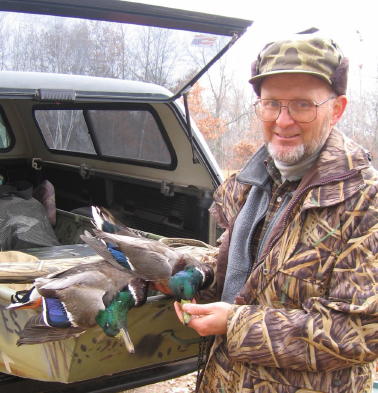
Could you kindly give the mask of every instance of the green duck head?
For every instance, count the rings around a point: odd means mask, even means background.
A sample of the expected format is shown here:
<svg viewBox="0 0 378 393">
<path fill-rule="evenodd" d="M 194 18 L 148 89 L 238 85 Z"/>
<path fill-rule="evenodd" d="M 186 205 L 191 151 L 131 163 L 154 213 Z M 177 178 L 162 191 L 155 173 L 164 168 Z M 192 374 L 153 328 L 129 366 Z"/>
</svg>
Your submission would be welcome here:
<svg viewBox="0 0 378 393">
<path fill-rule="evenodd" d="M 189 300 L 193 299 L 196 294 L 200 288 L 203 282 L 203 275 L 200 270 L 194 267 L 189 267 L 184 270 L 179 271 L 170 278 L 168 285 L 176 299 L 180 299 Z"/>
<path fill-rule="evenodd" d="M 103 310 L 99 311 L 96 317 L 96 322 L 103 330 L 107 336 L 114 337 L 121 335 L 129 352 L 134 353 L 134 347 L 128 334 L 127 329 L 127 316 L 128 312 L 135 304 L 134 296 L 131 291 L 127 289 L 118 293 L 109 305 Z"/>
</svg>

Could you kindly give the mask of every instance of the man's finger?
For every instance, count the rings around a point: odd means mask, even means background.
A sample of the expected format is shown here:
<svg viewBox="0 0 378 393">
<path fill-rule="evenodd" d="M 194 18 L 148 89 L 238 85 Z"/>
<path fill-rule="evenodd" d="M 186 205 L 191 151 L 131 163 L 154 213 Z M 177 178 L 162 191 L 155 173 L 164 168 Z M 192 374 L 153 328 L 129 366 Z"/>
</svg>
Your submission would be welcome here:
<svg viewBox="0 0 378 393">
<path fill-rule="evenodd" d="M 190 314 L 195 315 L 205 315 L 211 313 L 211 306 L 206 304 L 205 305 L 193 304 L 184 304 L 182 307 L 182 311 L 184 311 Z"/>
<path fill-rule="evenodd" d="M 177 315 L 181 323 L 183 323 L 183 319 L 182 308 L 181 304 L 179 302 L 175 301 L 174 303 L 174 307 Z"/>
</svg>

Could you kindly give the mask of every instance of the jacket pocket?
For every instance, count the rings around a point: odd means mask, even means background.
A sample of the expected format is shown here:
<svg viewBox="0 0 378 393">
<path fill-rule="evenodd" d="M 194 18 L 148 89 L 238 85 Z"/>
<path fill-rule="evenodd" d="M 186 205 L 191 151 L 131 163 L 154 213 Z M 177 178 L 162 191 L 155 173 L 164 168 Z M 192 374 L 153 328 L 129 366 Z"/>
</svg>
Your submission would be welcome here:
<svg viewBox="0 0 378 393">
<path fill-rule="evenodd" d="M 311 278 L 307 278 L 303 277 L 303 274 L 295 274 L 292 272 L 288 272 L 284 269 L 280 269 L 276 273 L 269 284 L 261 294 L 266 298 L 266 305 L 280 308 L 282 307 L 298 309 L 298 308 L 302 308 L 302 304 L 309 298 L 314 297 L 323 297 L 326 293 L 326 283 L 322 280 Z"/>
<path fill-rule="evenodd" d="M 286 305 L 291 305 L 295 307 L 301 306 L 305 300 L 311 297 L 323 297 L 327 295 L 330 280 L 338 254 L 336 250 L 320 246 L 314 247 L 310 247 L 306 244 L 299 242 L 296 246 L 292 255 L 280 265 L 279 269 L 276 275 L 272 280 L 272 284 L 277 291 L 277 296 L 282 303 Z"/>
</svg>

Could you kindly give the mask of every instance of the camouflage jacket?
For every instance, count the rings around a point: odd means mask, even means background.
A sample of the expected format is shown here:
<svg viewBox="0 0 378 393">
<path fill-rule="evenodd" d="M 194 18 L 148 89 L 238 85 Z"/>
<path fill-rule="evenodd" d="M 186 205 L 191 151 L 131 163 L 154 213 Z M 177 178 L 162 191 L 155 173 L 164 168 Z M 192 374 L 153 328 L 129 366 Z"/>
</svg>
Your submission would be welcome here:
<svg viewBox="0 0 378 393">
<path fill-rule="evenodd" d="M 266 252 L 251 273 L 240 293 L 229 317 L 226 336 L 217 336 L 212 348 L 200 390 L 203 393 L 261 393 L 265 392 L 288 393 L 322 392 L 333 393 L 371 393 L 374 361 L 378 356 L 378 260 L 378 202 L 377 198 L 378 174 L 371 166 L 366 152 L 340 132 L 333 130 L 317 162 L 301 181 L 281 220 L 274 229 Z M 250 185 L 241 184 L 234 175 L 216 190 L 212 213 L 226 230 L 219 251 L 217 268 L 218 292 L 226 269 L 229 236 L 235 218 L 246 200 Z"/>
</svg>

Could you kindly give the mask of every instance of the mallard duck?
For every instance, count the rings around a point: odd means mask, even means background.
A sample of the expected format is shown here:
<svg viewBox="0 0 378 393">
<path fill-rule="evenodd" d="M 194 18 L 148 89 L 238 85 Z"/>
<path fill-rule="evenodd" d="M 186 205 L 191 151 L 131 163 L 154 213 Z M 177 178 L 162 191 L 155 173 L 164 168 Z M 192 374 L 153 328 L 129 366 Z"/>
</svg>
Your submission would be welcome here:
<svg viewBox="0 0 378 393">
<path fill-rule="evenodd" d="M 110 256 L 105 249 L 111 253 L 114 258 L 119 257 L 119 253 L 124 254 L 128 261 L 130 268 L 152 283 L 155 290 L 173 296 L 182 302 L 191 301 L 199 290 L 208 286 L 213 280 L 213 271 L 211 267 L 201 263 L 189 254 L 180 252 L 180 250 L 172 248 L 161 242 L 156 241 L 160 236 L 152 235 L 145 232 L 129 228 L 121 223 L 107 210 L 103 208 L 92 206 L 93 223 L 95 227 L 96 239 L 87 233 L 81 239 L 88 244 L 100 255 L 107 260 Z M 184 320 L 189 322 L 189 316 L 184 314 Z"/>
<path fill-rule="evenodd" d="M 201 263 L 196 259 L 190 255 L 181 252 L 177 249 L 172 248 L 163 243 L 150 239 L 114 234 L 94 229 L 94 237 L 87 233 L 82 239 L 96 250 L 101 256 L 106 258 L 103 240 L 107 244 L 111 244 L 127 256 L 129 264 L 132 270 L 145 280 L 151 282 L 154 289 L 163 293 L 174 296 L 178 300 L 191 300 L 201 288 L 205 287 L 212 281 L 213 277 L 212 269 Z"/>
<path fill-rule="evenodd" d="M 59 340 L 78 334 L 97 324 L 101 326 L 106 335 L 113 337 L 120 332 L 125 340 L 126 347 L 130 352 L 134 351 L 132 344 L 127 332 L 127 313 L 130 308 L 144 304 L 147 296 L 147 283 L 135 273 L 118 265 L 103 260 L 98 262 L 79 265 L 62 272 L 56 273 L 45 277 L 37 278 L 34 283 L 34 288 L 27 293 L 15 303 L 10 305 L 9 308 L 24 308 L 42 306 L 42 312 L 29 320 L 21 333 L 17 344 L 31 344 Z"/>
</svg>

